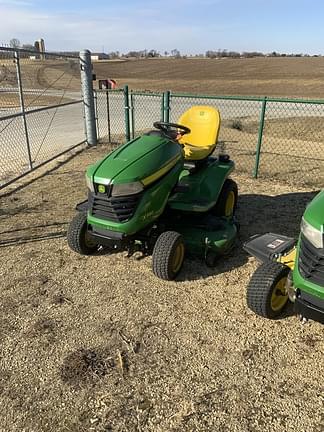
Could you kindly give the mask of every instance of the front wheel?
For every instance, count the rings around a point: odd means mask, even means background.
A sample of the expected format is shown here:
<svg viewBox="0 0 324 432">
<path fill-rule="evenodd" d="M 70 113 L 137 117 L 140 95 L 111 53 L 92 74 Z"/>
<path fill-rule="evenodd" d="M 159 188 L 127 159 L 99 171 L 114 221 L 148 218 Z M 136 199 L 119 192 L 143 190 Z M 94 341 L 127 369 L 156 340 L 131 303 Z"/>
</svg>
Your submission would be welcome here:
<svg viewBox="0 0 324 432">
<path fill-rule="evenodd" d="M 159 236 L 155 244 L 152 257 L 153 263 L 153 273 L 158 277 L 165 280 L 173 280 L 179 272 L 183 264 L 185 251 L 184 243 L 181 235 L 174 231 L 166 231 Z"/>
<path fill-rule="evenodd" d="M 252 276 L 247 288 L 247 304 L 250 309 L 258 315 L 266 318 L 273 319 L 278 317 L 285 307 L 288 301 L 288 294 L 286 288 L 287 279 L 290 269 L 276 262 L 262 263 L 256 270 Z"/>
<path fill-rule="evenodd" d="M 87 213 L 81 212 L 76 214 L 70 223 L 67 233 L 67 239 L 69 247 L 74 251 L 82 255 L 90 255 L 98 250 L 98 245 L 90 237 L 88 233 L 87 226 Z"/>
</svg>

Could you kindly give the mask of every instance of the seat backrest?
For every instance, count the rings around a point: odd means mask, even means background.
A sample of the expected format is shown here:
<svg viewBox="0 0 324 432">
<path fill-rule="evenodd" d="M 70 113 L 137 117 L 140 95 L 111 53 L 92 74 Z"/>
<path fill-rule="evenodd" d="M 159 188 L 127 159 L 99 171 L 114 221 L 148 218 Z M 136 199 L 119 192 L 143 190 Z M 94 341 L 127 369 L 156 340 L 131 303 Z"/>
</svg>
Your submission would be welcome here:
<svg viewBox="0 0 324 432">
<path fill-rule="evenodd" d="M 182 114 L 178 121 L 179 124 L 189 127 L 191 131 L 190 133 L 185 135 L 180 139 L 180 143 L 184 144 L 187 143 L 199 147 L 209 147 L 216 146 L 220 127 L 220 114 L 218 110 L 213 107 L 201 105 L 192 107 Z"/>
</svg>

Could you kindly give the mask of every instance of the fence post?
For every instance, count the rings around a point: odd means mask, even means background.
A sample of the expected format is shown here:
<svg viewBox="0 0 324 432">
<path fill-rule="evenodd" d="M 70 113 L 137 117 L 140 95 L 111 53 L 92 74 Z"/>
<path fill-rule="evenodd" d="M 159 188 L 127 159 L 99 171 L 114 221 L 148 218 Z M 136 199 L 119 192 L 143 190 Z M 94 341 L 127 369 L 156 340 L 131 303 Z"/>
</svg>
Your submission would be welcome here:
<svg viewBox="0 0 324 432">
<path fill-rule="evenodd" d="M 106 99 L 107 117 L 108 135 L 108 141 L 110 144 L 111 140 L 111 135 L 110 118 L 110 114 L 109 97 L 109 93 L 107 88 L 106 91 Z"/>
<path fill-rule="evenodd" d="M 125 129 L 126 141 L 129 141 L 130 139 L 130 115 L 129 110 L 130 112 L 129 99 L 129 94 L 128 85 L 125 85 L 124 88 L 124 96 L 125 114 Z"/>
<path fill-rule="evenodd" d="M 264 126 L 265 114 L 267 101 L 267 97 L 264 97 L 261 108 L 259 123 L 258 135 L 258 139 L 256 151 L 255 167 L 254 168 L 253 177 L 256 178 L 258 177 L 259 166 L 260 160 L 260 156 L 262 143 Z"/>
<path fill-rule="evenodd" d="M 130 98 L 130 106 L 131 124 L 131 138 L 134 139 L 135 135 L 135 118 L 134 111 L 135 107 L 134 102 L 134 96 L 132 92 L 131 91 Z"/>
<path fill-rule="evenodd" d="M 162 121 L 169 122 L 170 120 L 170 91 L 165 91 L 163 95 L 163 106 L 164 120 Z"/>
<path fill-rule="evenodd" d="M 96 90 L 94 90 L 94 94 L 95 108 L 95 116 L 96 122 L 97 134 L 97 138 L 101 139 L 100 138 L 100 134 L 98 114 L 98 95 Z"/>
<path fill-rule="evenodd" d="M 91 54 L 89 50 L 84 50 L 80 52 L 81 85 L 82 97 L 83 98 L 85 119 L 85 130 L 87 143 L 91 146 L 96 145 L 97 141 L 97 134 L 96 125 L 95 110 L 93 89 L 92 82 L 92 71 Z"/>
<path fill-rule="evenodd" d="M 20 62 L 19 55 L 18 51 L 14 51 L 14 59 L 16 66 L 17 81 L 19 92 L 20 106 L 22 118 L 23 127 L 24 129 L 26 142 L 27 152 L 28 157 L 29 169 L 32 170 L 33 168 L 30 145 L 28 130 L 27 125 L 25 108 L 23 92 L 22 85 L 21 75 Z"/>
<path fill-rule="evenodd" d="M 163 91 L 161 101 L 161 122 L 165 121 L 164 120 L 164 104 L 165 94 Z"/>
</svg>

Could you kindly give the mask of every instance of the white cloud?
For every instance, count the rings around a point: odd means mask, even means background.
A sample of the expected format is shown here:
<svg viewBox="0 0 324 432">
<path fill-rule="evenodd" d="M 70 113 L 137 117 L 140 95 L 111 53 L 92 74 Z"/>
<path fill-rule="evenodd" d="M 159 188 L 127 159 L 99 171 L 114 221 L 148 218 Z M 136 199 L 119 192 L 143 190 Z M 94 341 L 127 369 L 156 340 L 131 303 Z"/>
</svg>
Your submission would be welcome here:
<svg viewBox="0 0 324 432">
<path fill-rule="evenodd" d="M 23 43 L 31 43 L 40 37 L 44 38 L 47 50 L 76 50 L 88 48 L 94 51 L 100 51 L 104 45 L 106 51 L 117 51 L 126 52 L 130 50 L 149 49 L 156 49 L 162 51 L 177 48 L 181 50 L 200 39 L 198 27 L 182 25 L 180 21 L 175 25 L 171 22 L 161 22 L 161 17 L 152 10 L 148 9 L 144 15 L 140 10 L 121 17 L 95 12 L 91 15 L 76 13 L 55 14 L 51 15 L 28 9 L 22 9 L 4 6 L 0 2 L 0 14 L 2 18 L 1 29 L 1 37 L 8 41 L 12 38 L 17 38 Z"/>
</svg>

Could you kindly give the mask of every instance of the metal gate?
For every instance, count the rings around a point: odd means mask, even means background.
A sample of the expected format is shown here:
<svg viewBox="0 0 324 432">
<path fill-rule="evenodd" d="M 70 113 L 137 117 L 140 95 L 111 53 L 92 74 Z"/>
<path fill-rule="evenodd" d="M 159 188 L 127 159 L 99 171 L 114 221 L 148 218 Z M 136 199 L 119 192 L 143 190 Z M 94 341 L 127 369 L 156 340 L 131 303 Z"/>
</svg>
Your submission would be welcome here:
<svg viewBox="0 0 324 432">
<path fill-rule="evenodd" d="M 80 60 L 78 55 L 73 56 L 0 47 L 0 189 L 16 180 L 27 173 L 85 142 L 83 100 L 81 96 L 80 73 Z"/>
</svg>

